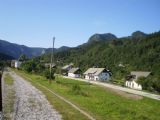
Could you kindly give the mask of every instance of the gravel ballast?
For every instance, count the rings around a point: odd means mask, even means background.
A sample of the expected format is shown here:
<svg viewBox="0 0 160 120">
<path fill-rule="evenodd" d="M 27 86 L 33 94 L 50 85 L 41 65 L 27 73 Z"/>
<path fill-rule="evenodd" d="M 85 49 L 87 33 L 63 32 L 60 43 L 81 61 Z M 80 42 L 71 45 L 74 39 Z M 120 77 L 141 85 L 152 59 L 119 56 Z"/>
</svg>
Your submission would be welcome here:
<svg viewBox="0 0 160 120">
<path fill-rule="evenodd" d="M 15 112 L 15 116 L 14 119 L 17 120 L 61 120 L 62 118 L 62 116 L 51 106 L 46 98 L 41 91 L 40 91 L 33 86 L 27 81 L 25 80 L 21 77 L 15 73 L 14 72 L 10 72 L 10 75 L 13 77 L 14 81 L 15 88 L 16 94 Z"/>
</svg>

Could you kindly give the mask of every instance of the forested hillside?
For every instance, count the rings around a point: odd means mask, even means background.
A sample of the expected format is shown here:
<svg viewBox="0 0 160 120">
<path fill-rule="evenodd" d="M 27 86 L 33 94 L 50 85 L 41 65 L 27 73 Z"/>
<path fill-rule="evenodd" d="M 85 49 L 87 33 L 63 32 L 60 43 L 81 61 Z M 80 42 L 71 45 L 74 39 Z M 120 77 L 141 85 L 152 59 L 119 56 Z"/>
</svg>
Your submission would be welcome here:
<svg viewBox="0 0 160 120">
<path fill-rule="evenodd" d="M 14 59 L 14 57 L 1 53 L 0 54 L 0 61 L 3 60 L 10 60 Z"/>
<path fill-rule="evenodd" d="M 2 53 L 13 57 L 17 59 L 21 54 L 25 54 L 26 56 L 30 58 L 30 57 L 42 55 L 41 54 L 44 48 L 40 48 L 28 47 L 23 45 L 19 45 L 14 43 L 10 43 L 10 42 L 4 40 L 0 40 L 0 53 Z"/>
<path fill-rule="evenodd" d="M 121 38 L 102 40 L 94 40 L 91 42 L 90 38 L 88 42 L 75 48 L 71 48 L 67 50 L 59 52 L 55 52 L 54 55 L 54 61 L 57 65 L 59 69 L 61 65 L 62 66 L 73 62 L 75 67 L 80 67 L 82 71 L 83 72 L 89 68 L 92 67 L 103 67 L 107 68 L 111 70 L 113 74 L 113 80 L 119 84 L 124 85 L 124 80 L 127 75 L 133 70 L 138 71 L 151 71 L 152 74 L 146 79 L 142 81 L 144 83 L 141 83 L 144 88 L 153 91 L 155 90 L 160 92 L 160 32 L 158 32 L 151 34 L 147 35 L 141 32 L 135 32 L 130 36 Z M 27 63 L 27 64 L 32 66 L 28 68 L 31 70 L 29 71 L 36 71 L 40 72 L 42 67 L 42 71 L 44 70 L 43 66 L 41 62 L 50 62 L 50 54 L 45 54 L 40 57 L 34 59 Z M 101 39 L 104 37 L 96 37 Z M 61 70 L 57 70 L 55 71 L 59 71 Z M 34 68 L 32 67 L 35 66 Z"/>
<path fill-rule="evenodd" d="M 115 72 L 118 69 L 120 69 L 118 65 L 120 64 L 120 63 L 124 65 L 126 71 L 135 70 L 140 70 L 151 71 L 155 73 L 155 74 L 159 74 L 160 72 L 160 32 L 158 32 L 152 34 L 138 37 L 137 36 L 135 40 L 133 35 L 129 37 L 116 39 L 114 40 L 101 41 L 89 43 L 61 52 L 56 53 L 54 58 L 56 62 L 58 60 L 58 64 L 63 65 L 72 62 L 76 65 L 74 66 L 78 66 L 83 69 L 81 70 L 85 70 L 89 67 L 97 66 L 98 67 L 106 67 L 110 69 Z M 48 56 L 50 55 L 48 55 L 42 56 L 42 59 L 46 59 L 46 56 L 50 57 Z"/>
</svg>

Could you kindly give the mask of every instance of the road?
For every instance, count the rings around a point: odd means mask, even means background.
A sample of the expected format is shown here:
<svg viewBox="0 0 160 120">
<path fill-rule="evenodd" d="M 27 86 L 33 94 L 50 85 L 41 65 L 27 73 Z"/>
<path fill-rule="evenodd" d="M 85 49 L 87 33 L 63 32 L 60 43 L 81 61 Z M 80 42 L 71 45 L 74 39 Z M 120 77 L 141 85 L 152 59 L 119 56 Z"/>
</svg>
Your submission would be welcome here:
<svg viewBox="0 0 160 120">
<path fill-rule="evenodd" d="M 146 92 L 132 89 L 119 86 L 107 83 L 100 82 L 96 81 L 91 81 L 90 79 L 90 81 L 83 79 L 77 78 L 73 78 L 65 76 L 62 77 L 67 78 L 68 78 L 72 79 L 86 82 L 90 82 L 90 83 L 102 86 L 114 89 L 122 91 L 129 93 L 130 93 L 142 96 L 157 100 L 160 100 L 160 95 L 158 95 Z"/>
<path fill-rule="evenodd" d="M 15 120 L 61 120 L 62 118 L 62 116 L 51 106 L 46 98 L 41 91 L 40 91 L 33 86 L 27 81 L 15 73 L 13 72 L 7 72 L 10 74 L 14 81 L 15 90 L 16 92 L 16 96 L 14 112 L 15 116 L 14 117 Z"/>
</svg>

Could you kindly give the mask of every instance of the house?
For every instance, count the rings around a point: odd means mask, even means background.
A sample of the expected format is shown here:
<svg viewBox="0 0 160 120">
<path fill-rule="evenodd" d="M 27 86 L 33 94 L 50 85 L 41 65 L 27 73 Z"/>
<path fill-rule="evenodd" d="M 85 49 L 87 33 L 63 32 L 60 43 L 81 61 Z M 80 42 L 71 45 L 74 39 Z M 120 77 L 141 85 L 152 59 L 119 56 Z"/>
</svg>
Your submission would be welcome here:
<svg viewBox="0 0 160 120">
<path fill-rule="evenodd" d="M 137 83 L 138 78 L 141 77 L 148 77 L 146 76 L 150 75 L 151 72 L 141 71 L 132 71 L 128 77 L 127 75 L 127 81 L 126 79 L 125 86 L 126 86 L 133 89 L 142 90 L 142 86 L 141 85 Z"/>
<path fill-rule="evenodd" d="M 11 60 L 11 67 L 15 67 L 15 61 L 17 60 Z"/>
<path fill-rule="evenodd" d="M 69 70 L 71 70 L 73 66 L 73 63 L 68 64 L 70 65 L 64 65 L 66 66 L 62 67 L 62 73 L 63 75 L 67 75 Z"/>
<path fill-rule="evenodd" d="M 11 63 L 11 67 L 18 68 L 20 68 L 20 66 L 22 62 L 17 60 L 12 60 Z"/>
<path fill-rule="evenodd" d="M 17 60 L 15 62 L 15 68 L 20 68 L 22 62 Z"/>
<path fill-rule="evenodd" d="M 90 80 L 100 81 L 104 81 L 109 80 L 110 76 L 112 75 L 111 71 L 108 70 L 104 68 L 90 68 L 83 74 L 85 75 L 85 79 Z"/>
<path fill-rule="evenodd" d="M 73 68 L 69 70 L 68 73 L 69 78 L 70 77 L 79 78 L 81 74 L 80 75 L 81 71 L 79 68 Z"/>
</svg>

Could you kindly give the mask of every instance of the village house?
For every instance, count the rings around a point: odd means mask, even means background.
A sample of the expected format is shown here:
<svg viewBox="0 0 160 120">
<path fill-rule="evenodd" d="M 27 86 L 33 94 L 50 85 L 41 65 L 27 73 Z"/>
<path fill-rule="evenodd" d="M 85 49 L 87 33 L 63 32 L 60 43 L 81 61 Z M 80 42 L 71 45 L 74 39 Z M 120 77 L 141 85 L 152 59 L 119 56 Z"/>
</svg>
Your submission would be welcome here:
<svg viewBox="0 0 160 120">
<path fill-rule="evenodd" d="M 148 77 L 146 76 L 150 75 L 151 72 L 139 71 L 132 71 L 128 77 L 127 75 L 127 79 L 125 83 L 125 86 L 133 89 L 142 90 L 142 86 L 141 85 L 137 83 L 138 78 L 141 77 Z"/>
<path fill-rule="evenodd" d="M 68 75 L 68 71 L 72 69 L 73 65 L 73 63 L 68 64 L 70 65 L 64 65 L 66 66 L 62 67 L 62 74 L 64 75 Z"/>
<path fill-rule="evenodd" d="M 12 60 L 11 63 L 11 67 L 16 68 L 20 68 L 22 62 L 17 60 Z"/>
<path fill-rule="evenodd" d="M 85 79 L 90 80 L 101 81 L 105 81 L 109 80 L 109 79 L 112 74 L 110 71 L 104 68 L 90 68 L 84 73 Z"/>
<path fill-rule="evenodd" d="M 11 67 L 15 67 L 15 61 L 17 60 L 11 60 Z"/>
<path fill-rule="evenodd" d="M 80 74 L 81 72 L 80 68 L 73 68 L 68 71 L 68 75 L 69 77 L 78 78 L 82 75 Z"/>
</svg>

